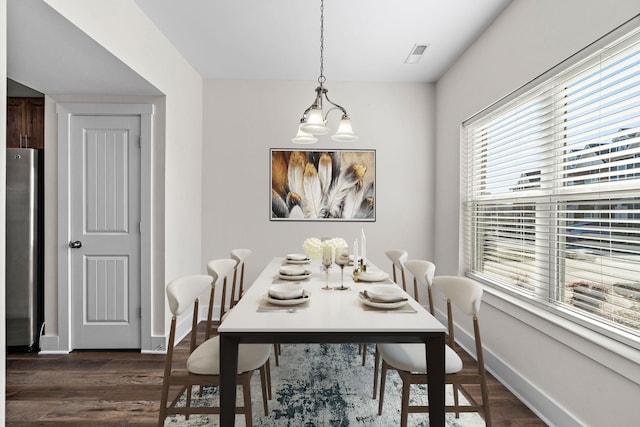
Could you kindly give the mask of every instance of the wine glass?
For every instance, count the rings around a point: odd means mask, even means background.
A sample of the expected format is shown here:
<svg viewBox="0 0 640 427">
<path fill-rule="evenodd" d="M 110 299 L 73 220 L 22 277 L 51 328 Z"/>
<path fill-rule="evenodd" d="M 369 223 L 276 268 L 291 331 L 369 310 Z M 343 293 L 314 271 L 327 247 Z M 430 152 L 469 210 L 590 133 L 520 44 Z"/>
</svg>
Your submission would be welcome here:
<svg viewBox="0 0 640 427">
<path fill-rule="evenodd" d="M 326 246 L 323 248 L 322 265 L 324 266 L 326 274 L 326 285 L 321 289 L 328 290 L 333 289 L 329 285 L 329 269 L 333 263 L 333 252 L 331 247 Z"/>
<path fill-rule="evenodd" d="M 335 263 L 339 266 L 341 270 L 341 286 L 334 289 L 341 290 L 346 290 L 350 288 L 344 286 L 344 267 L 349 264 L 350 260 L 349 259 L 349 254 L 347 248 L 339 248 L 336 250 Z"/>
</svg>

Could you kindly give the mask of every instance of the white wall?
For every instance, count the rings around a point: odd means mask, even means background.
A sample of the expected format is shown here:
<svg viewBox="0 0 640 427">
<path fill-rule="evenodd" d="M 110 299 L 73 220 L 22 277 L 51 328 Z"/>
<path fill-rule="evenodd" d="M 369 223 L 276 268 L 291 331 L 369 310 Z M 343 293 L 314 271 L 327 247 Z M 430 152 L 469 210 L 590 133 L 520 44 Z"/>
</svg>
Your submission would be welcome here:
<svg viewBox="0 0 640 427">
<path fill-rule="evenodd" d="M 604 1 L 600 0 L 514 0 L 492 25 L 458 61 L 437 84 L 436 181 L 435 210 L 435 262 L 441 274 L 461 274 L 458 218 L 460 213 L 460 124 L 464 120 L 563 60 L 640 12 L 637 0 Z M 636 425 L 640 416 L 640 406 L 636 403 L 640 392 L 640 359 L 638 353 L 603 337 L 595 337 L 584 330 L 586 339 L 564 329 L 551 316 L 518 308 L 512 301 L 487 289 L 480 316 L 483 338 L 491 370 L 518 395 L 535 407 L 539 414 L 552 425 L 565 426 L 575 425 L 608 426 Z"/>
<path fill-rule="evenodd" d="M 153 317 L 151 335 L 164 336 L 168 326 L 168 320 L 164 288 L 167 281 L 178 276 L 202 272 L 201 257 L 201 183 L 202 123 L 202 79 L 133 2 L 128 0 L 116 0 L 87 2 L 82 0 L 44 0 L 53 8 L 166 95 L 165 114 L 163 149 L 163 170 L 159 171 L 159 179 L 153 183 L 153 204 L 161 203 L 160 212 L 154 212 L 154 219 L 162 223 L 152 225 L 157 232 L 152 237 L 153 254 L 161 254 L 161 259 L 154 259 L 153 291 L 149 301 Z"/>
<path fill-rule="evenodd" d="M 391 265 L 383 252 L 388 249 L 406 249 L 412 258 L 431 259 L 433 255 L 434 109 L 434 86 L 429 84 L 394 84 L 327 82 L 330 98 L 347 109 L 359 139 L 353 143 L 337 143 L 324 135 L 316 145 L 302 146 L 293 144 L 290 140 L 295 134 L 300 116 L 313 100 L 316 83 L 293 81 L 220 81 L 206 80 L 204 94 L 203 192 L 203 216 L 202 265 L 213 258 L 228 258 L 230 249 L 241 247 L 251 249 L 254 253 L 247 261 L 246 282 L 251 283 L 272 257 L 302 251 L 302 243 L 306 237 L 344 237 L 351 246 L 363 226 L 367 237 L 368 257 L 376 264 L 389 270 Z M 300 149 L 376 149 L 376 222 L 357 223 L 297 222 L 270 222 L 270 148 Z M 331 113 L 330 123 L 335 131 L 339 114 Z"/>
</svg>

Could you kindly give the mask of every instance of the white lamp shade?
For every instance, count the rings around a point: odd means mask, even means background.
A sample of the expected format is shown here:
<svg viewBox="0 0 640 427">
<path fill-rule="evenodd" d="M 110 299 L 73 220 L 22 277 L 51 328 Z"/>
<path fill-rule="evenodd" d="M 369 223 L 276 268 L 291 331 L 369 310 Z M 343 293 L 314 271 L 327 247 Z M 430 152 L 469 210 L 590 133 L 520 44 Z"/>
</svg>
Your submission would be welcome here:
<svg viewBox="0 0 640 427">
<path fill-rule="evenodd" d="M 302 123 L 300 129 L 305 132 L 314 135 L 323 135 L 329 133 L 330 129 L 326 126 L 321 109 L 312 108 L 309 112 L 305 123 Z"/>
<path fill-rule="evenodd" d="M 351 142 L 357 140 L 358 138 L 353 132 L 350 119 L 341 119 L 339 125 L 338 129 L 335 134 L 331 137 L 334 141 L 345 142 Z"/>
<path fill-rule="evenodd" d="M 315 138 L 312 134 L 302 131 L 302 127 L 304 123 L 301 123 L 298 128 L 298 132 L 294 138 L 292 138 L 292 142 L 299 144 L 312 144 L 317 142 L 317 138 Z"/>
</svg>

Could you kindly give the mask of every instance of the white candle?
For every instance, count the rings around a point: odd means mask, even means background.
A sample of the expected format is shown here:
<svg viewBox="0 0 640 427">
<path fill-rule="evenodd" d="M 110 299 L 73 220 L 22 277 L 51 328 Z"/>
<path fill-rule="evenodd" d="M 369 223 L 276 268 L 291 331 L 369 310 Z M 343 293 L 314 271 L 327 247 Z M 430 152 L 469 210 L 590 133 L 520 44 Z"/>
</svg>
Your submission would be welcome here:
<svg viewBox="0 0 640 427">
<path fill-rule="evenodd" d="M 354 253 L 353 258 L 354 266 L 357 266 L 358 264 L 358 239 L 356 239 L 355 238 L 353 248 L 354 246 Z"/>
<path fill-rule="evenodd" d="M 363 227 L 361 233 L 361 256 L 363 260 L 363 264 L 366 265 L 367 262 L 366 257 L 366 239 Z"/>
</svg>

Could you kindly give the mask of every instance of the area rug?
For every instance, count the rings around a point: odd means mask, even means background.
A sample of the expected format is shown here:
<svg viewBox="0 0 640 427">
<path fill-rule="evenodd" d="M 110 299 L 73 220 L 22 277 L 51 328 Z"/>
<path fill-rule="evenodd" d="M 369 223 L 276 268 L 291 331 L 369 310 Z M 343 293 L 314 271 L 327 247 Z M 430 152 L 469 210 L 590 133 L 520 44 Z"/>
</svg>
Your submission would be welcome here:
<svg viewBox="0 0 640 427">
<path fill-rule="evenodd" d="M 396 371 L 389 371 L 385 391 L 383 415 L 377 416 L 378 400 L 372 398 L 373 372 L 373 345 L 368 346 L 369 350 L 365 366 L 362 366 L 357 344 L 287 344 L 282 346 L 279 367 L 275 366 L 272 359 L 271 371 L 273 396 L 269 403 L 269 416 L 264 416 L 259 376 L 256 372 L 252 379 L 253 425 L 257 427 L 317 427 L 376 426 L 385 427 L 398 426 L 400 422 L 401 381 Z M 204 426 L 219 426 L 219 415 L 191 415 L 188 421 L 182 416 L 168 416 L 164 426 L 179 427 Z M 484 420 L 477 414 L 467 413 L 456 419 L 454 414 L 446 414 L 447 427 L 468 427 L 485 426 Z M 218 395 L 216 387 L 206 387 L 203 397 L 192 402 L 193 406 L 218 405 Z M 427 386 L 413 385 L 411 395 L 412 404 L 426 404 Z M 409 414 L 409 427 L 427 427 L 429 423 L 427 414 Z M 236 426 L 245 426 L 244 415 L 237 415 Z M 452 390 L 447 386 L 447 402 L 453 402 Z M 241 400 L 240 387 L 237 392 Z"/>
</svg>

